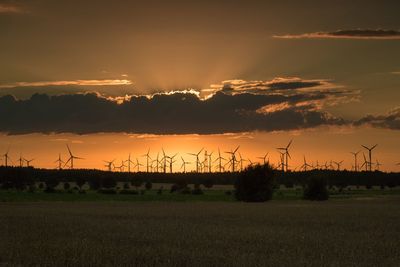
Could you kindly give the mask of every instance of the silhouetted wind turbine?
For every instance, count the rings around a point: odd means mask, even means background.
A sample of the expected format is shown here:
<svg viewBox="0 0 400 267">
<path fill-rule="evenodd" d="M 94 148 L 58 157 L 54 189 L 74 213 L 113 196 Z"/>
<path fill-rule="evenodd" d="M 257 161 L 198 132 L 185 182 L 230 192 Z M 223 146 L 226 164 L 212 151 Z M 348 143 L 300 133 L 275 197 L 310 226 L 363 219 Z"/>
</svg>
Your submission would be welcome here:
<svg viewBox="0 0 400 267">
<path fill-rule="evenodd" d="M 196 172 L 199 172 L 200 162 L 199 156 L 203 150 L 205 148 L 202 148 L 197 154 L 193 153 L 188 153 L 188 154 L 196 157 Z"/>
<path fill-rule="evenodd" d="M 185 161 L 183 157 L 181 156 L 182 163 L 181 168 L 182 169 L 183 167 L 183 172 L 186 173 L 186 164 L 190 164 L 190 162 Z"/>
<path fill-rule="evenodd" d="M 209 154 L 208 155 L 208 161 L 209 161 L 208 165 L 209 169 L 209 173 L 213 172 L 212 171 L 212 162 L 213 164 L 212 159 L 212 154 L 215 152 L 213 151 Z"/>
<path fill-rule="evenodd" d="M 372 171 L 372 150 L 376 148 L 378 144 L 375 145 L 371 147 L 368 147 L 364 145 L 361 146 L 368 150 L 369 156 L 369 171 Z"/>
<path fill-rule="evenodd" d="M 84 158 L 77 157 L 73 155 L 68 144 L 66 145 L 70 156 L 68 160 L 65 163 L 64 168 L 70 161 L 70 169 L 74 169 L 73 168 L 74 164 L 73 166 L 74 159 L 81 159 L 83 160 Z"/>
<path fill-rule="evenodd" d="M 142 155 L 142 157 L 146 157 L 146 172 L 149 172 L 149 160 L 151 160 L 150 153 L 149 155 L 150 151 L 150 148 L 149 148 L 147 153 L 144 155 Z"/>
<path fill-rule="evenodd" d="M 218 161 L 219 172 L 222 172 L 223 167 L 222 164 L 222 160 L 226 160 L 225 158 L 221 157 L 220 149 L 218 147 L 218 158 L 214 161 Z"/>
<path fill-rule="evenodd" d="M 58 163 L 58 169 L 61 170 L 62 168 L 62 164 L 65 163 L 61 158 L 61 154 L 60 153 L 58 159 L 53 163 Z"/>
<path fill-rule="evenodd" d="M 312 166 L 307 163 L 306 158 L 307 157 L 303 156 L 304 162 L 302 166 L 299 168 L 302 169 L 305 171 L 307 171 L 307 167 L 311 167 L 312 169 Z M 317 164 L 318 166 L 318 163 Z"/>
<path fill-rule="evenodd" d="M 357 173 L 358 169 L 358 167 L 357 158 L 358 154 L 362 151 L 358 151 L 356 152 L 350 152 L 354 157 L 354 163 L 355 161 L 354 165 L 354 169 Z"/>
<path fill-rule="evenodd" d="M 174 172 L 173 171 L 172 166 L 173 168 L 173 163 L 177 162 L 173 160 L 178 154 L 176 153 L 174 156 L 170 157 L 168 157 L 170 162 L 169 161 L 170 167 L 170 173 Z"/>
<path fill-rule="evenodd" d="M 265 165 L 267 161 L 266 160 L 267 157 L 269 153 L 268 152 L 262 157 L 256 157 L 259 159 L 263 160 L 263 164 Z"/>
<path fill-rule="evenodd" d="M 334 162 L 337 166 L 337 170 L 340 171 L 340 168 L 343 162 L 343 160 L 339 162 L 333 161 L 333 164 Z"/>
<path fill-rule="evenodd" d="M 144 165 L 140 163 L 138 159 L 139 158 L 136 158 L 136 162 L 137 172 L 140 172 L 140 166 L 142 166 Z"/>
<path fill-rule="evenodd" d="M 235 155 L 238 150 L 240 147 L 239 145 L 234 151 L 228 152 L 224 152 L 231 155 L 231 160 L 232 172 L 235 172 L 235 163 L 237 162 L 236 157 L 236 155 Z"/>
<path fill-rule="evenodd" d="M 27 167 L 30 167 L 30 163 L 36 159 L 29 159 L 31 160 L 25 159 L 25 161 L 27 165 Z"/>
<path fill-rule="evenodd" d="M 380 166 L 384 165 L 382 164 L 377 160 L 376 161 L 376 170 L 379 171 L 380 171 Z"/>
<path fill-rule="evenodd" d="M 128 169 L 128 173 L 132 172 L 131 171 L 131 164 L 135 165 L 134 164 L 134 163 L 131 159 L 131 153 L 129 153 L 128 159 L 124 162 L 127 162 L 128 166 L 127 164 Z"/>
<path fill-rule="evenodd" d="M 5 162 L 5 167 L 8 167 L 8 160 L 12 161 L 11 160 L 11 158 L 9 156 L 9 152 L 10 148 L 8 147 L 7 151 L 3 155 Z"/>
<path fill-rule="evenodd" d="M 242 158 L 240 151 L 239 153 L 239 159 L 240 167 L 240 171 L 243 171 L 243 162 L 247 161 L 246 160 Z"/>
<path fill-rule="evenodd" d="M 19 162 L 19 167 L 23 168 L 21 167 L 23 167 L 23 163 L 25 159 L 21 156 L 23 155 L 21 153 L 20 156 L 18 160 Z"/>
<path fill-rule="evenodd" d="M 286 161 L 286 171 L 288 171 L 289 166 L 288 162 L 289 158 L 291 159 L 290 153 L 289 152 L 289 148 L 291 145 L 293 140 L 291 140 L 286 147 L 276 148 L 279 150 L 283 150 L 285 153 L 284 157 L 284 161 Z M 285 158 L 286 156 L 286 160 Z"/>
<path fill-rule="evenodd" d="M 361 166 L 361 168 L 365 166 L 365 171 L 368 171 L 368 162 L 364 153 L 363 154 L 364 162 Z"/>
<path fill-rule="evenodd" d="M 109 172 L 111 172 L 113 168 L 112 166 L 113 166 L 115 159 L 111 160 L 113 161 L 108 161 L 102 160 L 107 164 L 105 166 L 107 167 Z M 114 167 L 115 169 L 115 166 Z"/>
</svg>

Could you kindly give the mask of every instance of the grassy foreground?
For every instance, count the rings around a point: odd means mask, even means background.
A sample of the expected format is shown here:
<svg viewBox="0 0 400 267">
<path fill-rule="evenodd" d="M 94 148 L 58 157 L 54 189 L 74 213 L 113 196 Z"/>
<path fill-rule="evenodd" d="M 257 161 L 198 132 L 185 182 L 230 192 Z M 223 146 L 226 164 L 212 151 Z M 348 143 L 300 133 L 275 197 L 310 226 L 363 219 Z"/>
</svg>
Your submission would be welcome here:
<svg viewBox="0 0 400 267">
<path fill-rule="evenodd" d="M 367 198 L 332 200 L 322 203 L 295 200 L 289 201 L 277 201 L 255 204 L 232 202 L 26 202 L 0 202 L 0 266 L 141 266 L 398 266 L 400 259 L 400 198 L 392 196 L 372 199 Z"/>
</svg>

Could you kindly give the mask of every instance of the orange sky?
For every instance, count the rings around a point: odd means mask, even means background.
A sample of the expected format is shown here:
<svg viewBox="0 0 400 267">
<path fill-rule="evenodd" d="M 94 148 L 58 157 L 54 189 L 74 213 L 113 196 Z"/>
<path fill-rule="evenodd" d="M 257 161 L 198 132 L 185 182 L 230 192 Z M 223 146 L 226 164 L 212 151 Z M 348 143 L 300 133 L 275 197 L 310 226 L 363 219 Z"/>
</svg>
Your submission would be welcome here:
<svg viewBox="0 0 400 267">
<path fill-rule="evenodd" d="M 145 157 L 141 157 L 150 147 L 150 154 L 154 159 L 162 147 L 169 156 L 178 152 L 177 161 L 174 165 L 174 171 L 179 171 L 181 164 L 180 156 L 191 162 L 186 169 L 191 170 L 195 169 L 194 158 L 186 153 L 196 153 L 203 147 L 209 152 L 214 151 L 214 160 L 219 146 L 221 151 L 228 151 L 240 145 L 239 151 L 244 158 L 257 161 L 259 157 L 269 152 L 271 162 L 275 164 L 279 161 L 279 154 L 275 148 L 284 146 L 293 138 L 291 151 L 292 159 L 289 164 L 292 168 L 301 165 L 305 154 L 307 161 L 323 163 L 330 160 L 337 161 L 344 160 L 343 167 L 350 169 L 353 162 L 353 156 L 348 152 L 362 150 L 361 144 L 371 146 L 377 143 L 379 144 L 372 156 L 383 164 L 382 169 L 388 171 L 400 171 L 400 167 L 395 165 L 400 161 L 400 142 L 397 142 L 399 135 L 396 131 L 369 128 L 365 127 L 360 128 L 338 127 L 323 127 L 318 129 L 300 131 L 265 133 L 258 132 L 237 134 L 207 135 L 145 135 L 111 134 L 74 135 L 70 134 L 45 135 L 37 134 L 8 136 L 0 135 L 0 149 L 2 153 L 10 146 L 10 156 L 16 165 L 20 154 L 27 159 L 36 158 L 32 164 L 36 167 L 54 168 L 58 165 L 54 163 L 60 152 L 64 160 L 67 156 L 66 144 L 69 144 L 75 155 L 86 159 L 75 161 L 75 168 L 93 168 L 106 169 L 102 161 L 116 159 L 117 165 L 123 159 L 127 159 L 129 153 L 132 153 L 132 159 L 138 158 L 141 163 L 145 165 Z M 362 154 L 358 160 L 362 162 Z M 224 154 L 225 159 L 228 154 Z M 4 163 L 3 158 L 0 163 Z"/>
</svg>

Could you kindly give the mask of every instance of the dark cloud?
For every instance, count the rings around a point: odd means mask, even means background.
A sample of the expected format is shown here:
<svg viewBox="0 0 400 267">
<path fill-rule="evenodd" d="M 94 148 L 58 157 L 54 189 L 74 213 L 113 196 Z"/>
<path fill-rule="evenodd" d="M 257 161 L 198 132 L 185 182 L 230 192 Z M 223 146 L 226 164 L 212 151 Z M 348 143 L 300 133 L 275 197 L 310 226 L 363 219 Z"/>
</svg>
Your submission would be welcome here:
<svg viewBox="0 0 400 267">
<path fill-rule="evenodd" d="M 396 30 L 374 29 L 356 29 L 354 30 L 341 30 L 330 32 L 319 32 L 299 34 L 277 35 L 273 36 L 274 38 L 285 39 L 376 39 L 389 40 L 400 39 L 400 31 Z"/>
<path fill-rule="evenodd" d="M 205 134 L 230 132 L 290 130 L 308 128 L 323 125 L 333 125 L 342 124 L 343 120 L 334 117 L 316 107 L 312 102 L 324 99 L 327 95 L 318 95 L 298 94 L 289 96 L 277 94 L 273 95 L 263 95 L 247 93 L 229 94 L 220 91 L 206 99 L 202 99 L 196 94 L 179 92 L 168 94 L 156 94 L 152 96 L 133 96 L 118 103 L 113 99 L 108 99 L 96 94 L 81 94 L 50 96 L 42 94 L 36 94 L 26 100 L 18 100 L 11 96 L 0 97 L 0 131 L 10 134 L 39 133 L 55 133 L 68 132 L 81 134 L 103 132 L 118 132 L 164 134 L 187 134 L 192 133 Z"/>
<path fill-rule="evenodd" d="M 361 125 L 368 125 L 379 128 L 383 128 L 396 130 L 400 130 L 400 107 L 398 107 L 393 109 L 386 114 L 382 115 L 368 115 L 361 119 L 354 123 L 358 126 Z"/>
</svg>

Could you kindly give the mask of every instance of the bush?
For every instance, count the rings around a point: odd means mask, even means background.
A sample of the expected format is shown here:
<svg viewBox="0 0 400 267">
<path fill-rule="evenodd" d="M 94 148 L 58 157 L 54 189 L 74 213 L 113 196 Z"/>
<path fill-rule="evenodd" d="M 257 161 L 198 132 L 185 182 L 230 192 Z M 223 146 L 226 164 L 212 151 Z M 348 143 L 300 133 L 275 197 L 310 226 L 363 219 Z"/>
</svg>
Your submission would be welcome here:
<svg viewBox="0 0 400 267">
<path fill-rule="evenodd" d="M 235 198 L 240 201 L 251 202 L 262 202 L 267 201 L 271 199 L 273 194 L 274 180 L 274 172 L 272 168 L 268 163 L 264 165 L 259 165 L 251 166 L 247 167 L 244 171 L 239 174 L 235 183 Z"/>
<path fill-rule="evenodd" d="M 313 176 L 308 179 L 308 180 L 306 185 L 304 189 L 303 196 L 304 199 L 311 200 L 323 201 L 328 199 L 329 197 L 329 193 L 327 187 L 327 183 L 325 178 L 320 176 Z"/>
<path fill-rule="evenodd" d="M 117 183 L 115 179 L 112 177 L 108 177 L 110 176 L 106 177 L 105 177 L 102 182 L 102 187 L 107 188 L 105 189 L 110 189 L 116 187 Z"/>
<path fill-rule="evenodd" d="M 163 191 L 163 187 L 160 187 L 157 192 L 158 195 L 162 195 Z"/>
<path fill-rule="evenodd" d="M 214 183 L 213 179 L 210 178 L 206 179 L 203 183 L 204 187 L 208 189 L 212 188 L 214 184 Z"/>
</svg>

